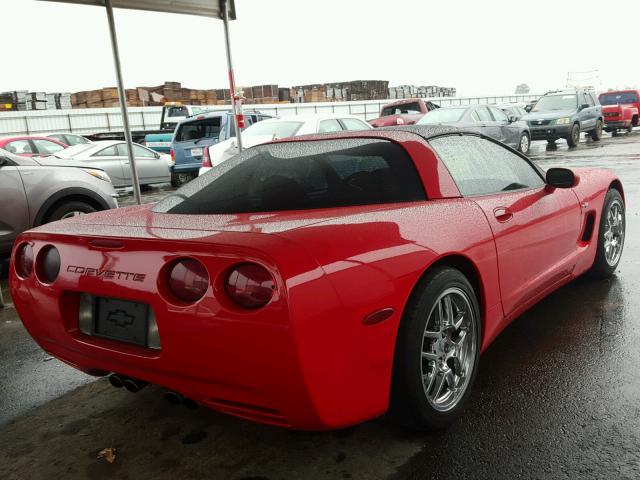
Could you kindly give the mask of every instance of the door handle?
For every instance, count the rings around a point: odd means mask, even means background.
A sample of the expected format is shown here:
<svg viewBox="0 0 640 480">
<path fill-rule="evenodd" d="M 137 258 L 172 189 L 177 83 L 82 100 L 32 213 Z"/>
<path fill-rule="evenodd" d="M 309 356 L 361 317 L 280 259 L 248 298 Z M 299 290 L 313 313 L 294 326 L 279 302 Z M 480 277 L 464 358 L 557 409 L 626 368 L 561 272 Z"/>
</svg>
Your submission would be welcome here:
<svg viewBox="0 0 640 480">
<path fill-rule="evenodd" d="M 494 215 L 496 219 L 500 222 L 506 222 L 510 220 L 513 216 L 513 214 L 508 208 L 504 207 L 499 207 L 495 209 L 494 210 Z"/>
</svg>

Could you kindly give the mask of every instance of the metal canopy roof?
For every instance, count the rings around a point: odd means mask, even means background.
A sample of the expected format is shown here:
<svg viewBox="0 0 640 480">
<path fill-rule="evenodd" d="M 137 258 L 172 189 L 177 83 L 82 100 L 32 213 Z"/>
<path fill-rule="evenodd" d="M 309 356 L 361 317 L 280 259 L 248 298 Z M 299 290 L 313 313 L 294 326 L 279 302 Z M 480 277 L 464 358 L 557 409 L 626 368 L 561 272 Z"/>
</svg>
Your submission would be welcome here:
<svg viewBox="0 0 640 480">
<path fill-rule="evenodd" d="M 221 18 L 222 14 L 219 0 L 112 0 L 112 4 L 113 8 L 119 8 L 151 11 L 194 15 L 210 17 Z M 87 5 L 100 6 L 105 7 L 105 0 L 39 0 L 43 1 Z M 234 0 L 229 0 L 229 20 L 236 20 Z"/>
</svg>

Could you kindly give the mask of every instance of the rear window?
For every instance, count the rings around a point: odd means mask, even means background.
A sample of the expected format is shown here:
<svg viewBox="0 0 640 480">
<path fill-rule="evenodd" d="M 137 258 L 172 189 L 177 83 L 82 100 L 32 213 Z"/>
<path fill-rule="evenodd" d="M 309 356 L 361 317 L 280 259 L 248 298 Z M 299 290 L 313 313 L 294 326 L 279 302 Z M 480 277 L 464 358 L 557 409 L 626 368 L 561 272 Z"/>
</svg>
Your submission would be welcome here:
<svg viewBox="0 0 640 480">
<path fill-rule="evenodd" d="M 638 95 L 634 92 L 624 92 L 620 93 L 602 94 L 600 97 L 600 103 L 603 105 L 608 105 L 629 104 L 638 102 Z"/>
<path fill-rule="evenodd" d="M 392 106 L 386 107 L 381 111 L 381 116 L 387 116 L 399 114 L 417 114 L 422 113 L 420 107 L 419 103 L 415 102 L 413 103 L 409 103 Z"/>
<path fill-rule="evenodd" d="M 249 149 L 225 162 L 208 173 L 194 180 L 163 200 L 154 207 L 154 212 L 181 214 L 225 214 L 339 207 L 344 206 L 406 202 L 425 200 L 425 192 L 412 160 L 401 146 L 385 140 L 371 139 L 341 139 L 331 141 L 297 142 L 263 145 Z"/>
<path fill-rule="evenodd" d="M 179 125 L 175 135 L 175 141 L 178 142 L 194 140 L 206 138 L 218 139 L 221 128 L 221 117 L 216 116 L 208 118 L 186 122 Z"/>
</svg>

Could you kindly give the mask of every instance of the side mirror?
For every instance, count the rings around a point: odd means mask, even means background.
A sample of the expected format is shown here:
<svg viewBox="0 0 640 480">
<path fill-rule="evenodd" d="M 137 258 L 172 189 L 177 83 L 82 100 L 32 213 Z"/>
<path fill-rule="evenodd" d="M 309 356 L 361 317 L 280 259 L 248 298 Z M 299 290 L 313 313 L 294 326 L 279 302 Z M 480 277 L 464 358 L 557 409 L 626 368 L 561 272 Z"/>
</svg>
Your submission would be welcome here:
<svg viewBox="0 0 640 480">
<path fill-rule="evenodd" d="M 530 113 L 533 107 L 533 105 L 529 104 L 525 106 L 524 109 L 527 113 Z"/>
<path fill-rule="evenodd" d="M 575 185 L 576 181 L 576 177 L 572 170 L 565 168 L 549 168 L 546 173 L 546 181 L 547 185 L 557 188 L 571 188 Z"/>
<path fill-rule="evenodd" d="M 580 110 L 582 110 L 590 107 L 590 105 L 588 104 L 582 104 L 580 108 Z"/>
<path fill-rule="evenodd" d="M 509 119 L 509 123 L 513 123 L 518 121 L 518 117 L 513 115 L 511 115 L 510 117 L 509 115 L 508 121 Z"/>
<path fill-rule="evenodd" d="M 0 157 L 0 167 L 2 167 L 10 163 L 9 159 L 5 157 Z"/>
</svg>

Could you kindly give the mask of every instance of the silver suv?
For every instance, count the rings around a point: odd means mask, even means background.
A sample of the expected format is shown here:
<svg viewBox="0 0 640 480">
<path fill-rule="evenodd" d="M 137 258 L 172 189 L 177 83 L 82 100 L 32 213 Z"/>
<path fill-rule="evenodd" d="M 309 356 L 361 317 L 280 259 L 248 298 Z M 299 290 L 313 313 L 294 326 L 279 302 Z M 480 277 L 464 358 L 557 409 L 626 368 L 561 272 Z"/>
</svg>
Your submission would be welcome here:
<svg viewBox="0 0 640 480">
<path fill-rule="evenodd" d="M 17 235 L 24 231 L 42 224 L 74 216 L 117 207 L 116 194 L 108 176 L 104 171 L 93 168 L 87 168 L 82 164 L 74 161 L 49 158 L 21 157 L 0 148 L 0 254 L 9 252 Z"/>
</svg>

